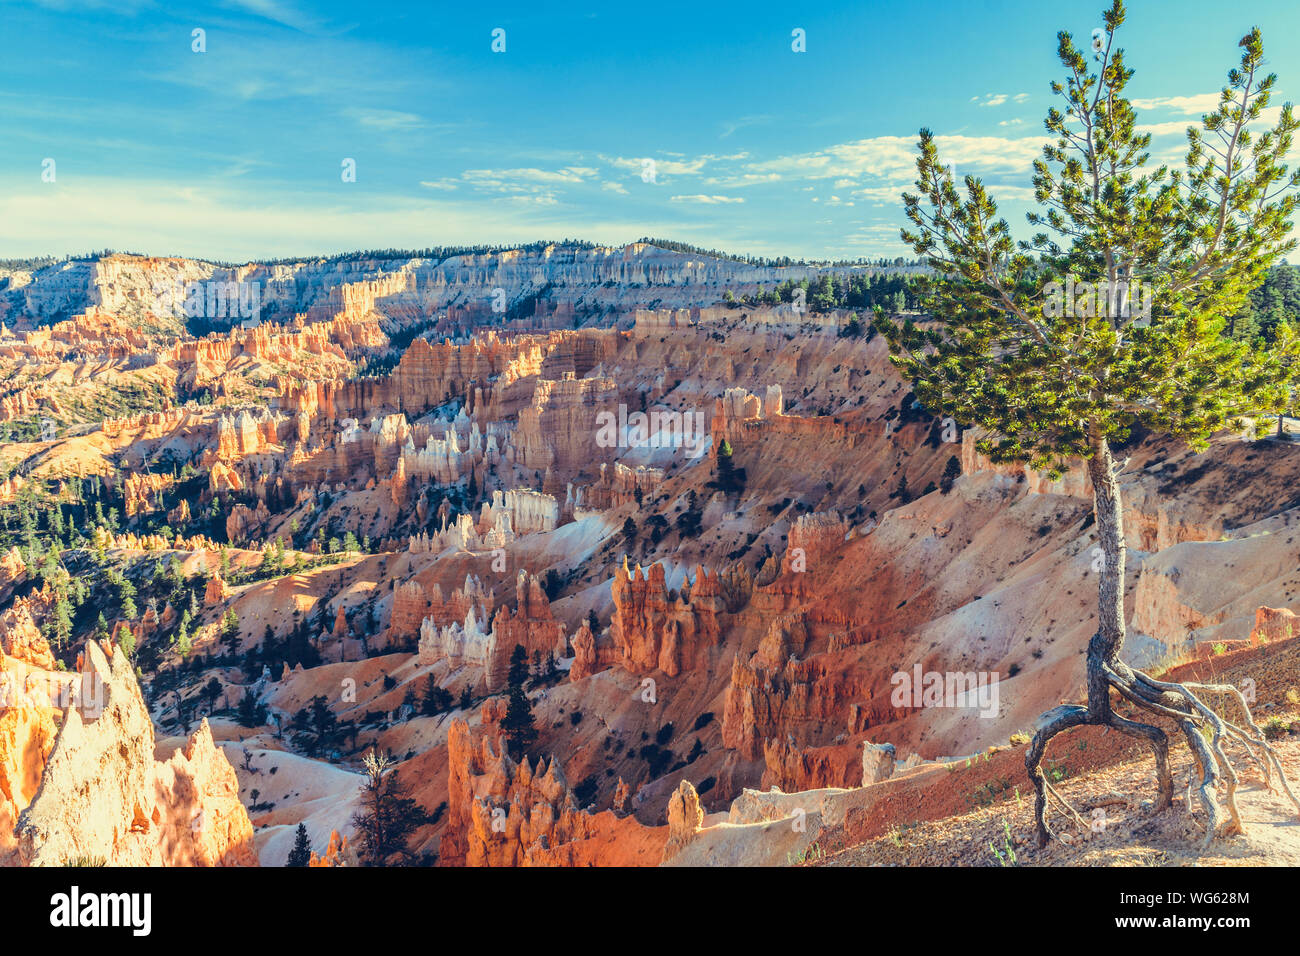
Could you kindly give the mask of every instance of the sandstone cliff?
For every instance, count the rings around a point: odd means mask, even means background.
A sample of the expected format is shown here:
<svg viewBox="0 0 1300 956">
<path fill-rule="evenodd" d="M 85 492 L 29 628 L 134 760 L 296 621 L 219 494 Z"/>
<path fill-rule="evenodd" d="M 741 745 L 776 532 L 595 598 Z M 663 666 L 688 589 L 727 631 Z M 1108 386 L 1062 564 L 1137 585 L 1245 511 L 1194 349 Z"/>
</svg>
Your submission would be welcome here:
<svg viewBox="0 0 1300 956">
<path fill-rule="evenodd" d="M 49 722 L 28 723 L 26 739 L 9 741 L 23 755 L 27 784 L 6 794 L 15 805 L 24 802 L 10 836 L 0 837 L 0 849 L 7 845 L 7 862 L 22 865 L 63 865 L 79 861 L 102 861 L 110 865 L 256 865 L 250 821 L 238 797 L 238 784 L 233 770 L 215 745 L 205 720 L 183 749 L 164 761 L 155 761 L 152 723 L 125 655 L 89 642 L 86 646 L 82 683 L 93 695 L 102 695 L 95 708 L 68 706 L 52 744 L 48 744 Z M 34 767 L 39 767 L 39 785 L 26 803 Z M 0 712 L 0 721 L 13 711 Z"/>
</svg>

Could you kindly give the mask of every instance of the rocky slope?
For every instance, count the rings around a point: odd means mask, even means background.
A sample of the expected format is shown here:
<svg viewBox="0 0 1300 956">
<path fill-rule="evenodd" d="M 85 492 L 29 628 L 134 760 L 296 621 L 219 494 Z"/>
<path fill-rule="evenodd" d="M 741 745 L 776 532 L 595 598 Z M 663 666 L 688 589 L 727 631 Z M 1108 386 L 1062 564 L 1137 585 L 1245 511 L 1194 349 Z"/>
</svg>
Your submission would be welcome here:
<svg viewBox="0 0 1300 956">
<path fill-rule="evenodd" d="M 82 395 L 120 393 L 122 376 L 156 375 L 164 391 L 192 382 L 208 399 L 97 418 L 80 404 L 75 427 L 0 447 L 6 527 L 59 538 L 53 563 L 15 530 L 0 562 L 0 643 L 13 669 L 104 673 L 116 689 L 96 722 L 48 709 L 0 706 L 0 842 L 15 863 L 93 855 L 120 862 L 284 864 L 301 822 L 321 863 L 354 862 L 363 755 L 386 751 L 428 817 L 411 839 L 412 860 L 450 865 L 743 864 L 801 862 L 835 839 L 870 840 L 917 819 L 938 820 L 966 810 L 949 767 L 1029 729 L 1042 710 L 1081 694 L 1080 652 L 1093 629 L 1096 547 L 1087 479 L 1077 467 L 1058 480 L 984 461 L 972 433 L 928 415 L 891 368 L 883 341 L 840 316 L 718 306 L 722 290 L 775 279 L 770 270 L 643 249 L 581 250 L 555 248 L 433 261 L 338 261 L 219 270 L 205 263 L 113 257 L 88 270 L 65 264 L 9 290 L 0 364 L 14 375 L 35 367 L 87 369 L 12 403 L 17 420 Z M 1300 446 L 1223 433 L 1204 454 L 1138 435 L 1123 452 L 1132 659 L 1146 663 L 1286 644 L 1300 597 Z M 157 279 L 259 281 L 277 320 L 192 338 L 174 323 L 133 321 Z M 511 654 L 523 648 L 536 740 L 518 760 L 504 752 Z M 898 684 L 932 674 L 978 678 L 974 700 L 931 700 Z M 72 781 L 91 776 L 113 796 L 92 814 Z M 511 291 L 504 318 L 486 305 L 498 283 Z M 1017 755 L 1006 748 L 989 757 L 1011 781 Z M 144 364 L 137 336 L 164 349 Z M 170 757 L 153 759 L 154 728 Z"/>
<path fill-rule="evenodd" d="M 4 678 L 6 705 L 0 715 L 5 730 L 0 737 L 0 862 L 11 865 L 256 866 L 251 823 L 239 798 L 236 774 L 214 743 L 206 720 L 180 749 L 163 759 L 155 758 L 154 730 L 138 684 L 121 647 L 86 643 L 82 667 L 74 676 L 41 670 L 25 658 L 0 656 L 0 678 Z"/>
</svg>

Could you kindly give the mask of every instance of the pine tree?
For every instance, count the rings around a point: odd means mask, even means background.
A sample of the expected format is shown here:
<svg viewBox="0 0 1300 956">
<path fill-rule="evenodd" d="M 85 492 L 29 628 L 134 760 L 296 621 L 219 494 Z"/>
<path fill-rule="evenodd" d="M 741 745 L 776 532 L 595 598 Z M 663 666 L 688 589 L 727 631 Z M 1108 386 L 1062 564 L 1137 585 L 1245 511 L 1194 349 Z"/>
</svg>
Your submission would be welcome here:
<svg viewBox="0 0 1300 956">
<path fill-rule="evenodd" d="M 412 856 L 408 843 L 415 830 L 428 820 L 428 815 L 409 794 L 397 771 L 391 769 L 392 759 L 387 755 L 379 755 L 373 749 L 363 760 L 366 777 L 359 807 L 351 820 L 357 831 L 360 862 L 366 866 L 386 866 L 395 855 L 403 862 L 409 862 Z"/>
<path fill-rule="evenodd" d="M 1297 246 L 1289 236 L 1300 177 L 1282 164 L 1300 124 L 1285 104 L 1272 130 L 1251 131 L 1270 101 L 1276 77 L 1264 74 L 1261 36 L 1254 29 L 1241 40 L 1241 65 L 1230 72 L 1218 105 L 1190 132 L 1184 171 L 1148 167 L 1150 134 L 1141 133 L 1125 89 L 1133 74 L 1114 38 L 1125 17 L 1122 0 L 1113 0 L 1095 46 L 1096 72 L 1067 32 L 1060 32 L 1058 54 L 1067 76 L 1051 88 L 1063 101 L 1048 112 L 1046 126 L 1057 138 L 1034 164 L 1034 193 L 1046 212 L 1028 215 L 1038 234 L 1017 246 L 983 183 L 968 175 L 960 194 L 929 130 L 920 131 L 918 195 L 904 195 L 905 212 L 914 227 L 902 235 L 934 270 L 920 285 L 931 324 L 879 320 L 898 368 L 913 381 L 922 404 L 989 432 L 979 447 L 995 461 L 1024 461 L 1059 475 L 1073 458 L 1083 458 L 1093 485 L 1095 521 L 1104 559 L 1099 576 L 1099 626 L 1086 651 L 1088 706 L 1064 705 L 1044 714 L 1024 760 L 1036 790 L 1035 813 L 1040 846 L 1053 836 L 1046 819 L 1048 784 L 1039 764 L 1049 739 L 1084 724 L 1110 727 L 1149 744 L 1155 757 L 1159 811 L 1172 804 L 1166 731 L 1113 713 L 1111 691 L 1143 711 L 1175 719 L 1199 767 L 1198 794 L 1210 838 L 1242 829 L 1232 796 L 1237 780 L 1222 745 L 1227 738 L 1243 743 L 1264 772 L 1283 771 L 1237 690 L 1229 685 L 1185 685 L 1155 680 L 1125 663 L 1125 561 L 1123 507 L 1113 449 L 1138 427 L 1179 438 L 1200 451 L 1213 432 L 1254 411 L 1282 407 L 1288 382 L 1295 376 L 1300 345 L 1291 329 L 1281 326 L 1272 345 L 1233 342 L 1225 332 L 1225 317 L 1234 314 L 1267 267 Z M 1206 693 L 1230 703 L 1231 724 L 1201 701 Z M 1224 783 L 1227 818 L 1214 794 Z"/>
<path fill-rule="evenodd" d="M 698 537 L 701 530 L 702 520 L 702 512 L 698 506 L 698 498 L 696 492 L 693 488 L 689 493 L 687 507 L 678 517 L 675 524 L 678 532 L 683 539 L 692 539 Z"/>
<path fill-rule="evenodd" d="M 716 463 L 716 476 L 711 485 L 729 494 L 743 492 L 746 481 L 746 470 L 735 466 L 733 459 L 733 448 L 727 440 L 723 438 L 718 449 Z"/>
<path fill-rule="evenodd" d="M 908 504 L 912 499 L 911 493 L 908 487 L 906 474 L 902 473 L 896 486 L 890 497 L 899 500 L 901 504 Z"/>
<path fill-rule="evenodd" d="M 510 659 L 507 680 L 507 686 L 523 686 L 527 681 L 530 675 L 526 651 L 522 645 L 516 644 Z"/>
<path fill-rule="evenodd" d="M 296 830 L 295 841 L 286 861 L 286 867 L 308 867 L 311 857 L 311 848 L 309 835 L 304 823 L 299 823 Z"/>
<path fill-rule="evenodd" d="M 940 482 L 940 490 L 942 494 L 946 495 L 951 492 L 957 478 L 961 476 L 961 467 L 959 459 L 955 456 L 950 456 L 945 466 Z"/>
<path fill-rule="evenodd" d="M 238 617 L 234 609 L 230 607 L 222 618 L 221 631 L 221 643 L 227 647 L 230 652 L 234 652 L 239 642 L 239 622 Z"/>
<path fill-rule="evenodd" d="M 425 688 L 421 701 L 421 713 L 426 716 L 433 716 L 446 710 L 451 706 L 452 700 L 450 692 L 443 688 L 439 687 L 433 674 L 428 674 L 426 680 Z"/>
<path fill-rule="evenodd" d="M 518 761 L 536 741 L 538 732 L 535 726 L 530 704 L 523 686 L 529 675 L 526 649 L 517 643 L 512 653 L 507 681 L 509 697 L 506 714 L 501 723 L 501 729 L 511 756 Z"/>
<path fill-rule="evenodd" d="M 120 603 L 120 610 L 122 618 L 129 621 L 137 618 L 138 612 L 134 599 L 137 592 L 134 586 L 123 576 L 118 587 Z"/>
<path fill-rule="evenodd" d="M 223 693 L 223 688 L 220 680 L 214 675 L 202 688 L 199 695 L 208 702 L 209 713 L 213 712 L 216 703 Z"/>
<path fill-rule="evenodd" d="M 238 723 L 245 728 L 251 728 L 260 726 L 266 722 L 266 711 L 264 706 L 260 704 L 250 689 L 246 689 L 237 706 L 236 718 Z"/>
<path fill-rule="evenodd" d="M 57 598 L 54 608 L 54 633 L 57 645 L 59 649 L 65 648 L 72 634 L 73 620 L 73 612 L 65 589 L 60 588 L 57 594 Z"/>
</svg>

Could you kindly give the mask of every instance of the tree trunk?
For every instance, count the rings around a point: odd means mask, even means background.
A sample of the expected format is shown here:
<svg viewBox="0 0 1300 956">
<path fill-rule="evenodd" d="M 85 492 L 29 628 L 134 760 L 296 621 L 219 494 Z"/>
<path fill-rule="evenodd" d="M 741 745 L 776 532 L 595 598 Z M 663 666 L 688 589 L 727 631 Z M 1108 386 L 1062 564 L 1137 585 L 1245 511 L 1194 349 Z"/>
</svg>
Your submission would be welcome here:
<svg viewBox="0 0 1300 956">
<path fill-rule="evenodd" d="M 1102 558 L 1099 587 L 1098 626 L 1099 644 L 1107 663 L 1117 659 L 1123 647 L 1125 634 L 1124 593 L 1126 560 L 1120 487 L 1115 472 L 1115 463 L 1105 437 L 1094 437 L 1092 444 L 1094 454 L 1088 461 L 1088 471 L 1093 488 L 1095 518 Z"/>
</svg>

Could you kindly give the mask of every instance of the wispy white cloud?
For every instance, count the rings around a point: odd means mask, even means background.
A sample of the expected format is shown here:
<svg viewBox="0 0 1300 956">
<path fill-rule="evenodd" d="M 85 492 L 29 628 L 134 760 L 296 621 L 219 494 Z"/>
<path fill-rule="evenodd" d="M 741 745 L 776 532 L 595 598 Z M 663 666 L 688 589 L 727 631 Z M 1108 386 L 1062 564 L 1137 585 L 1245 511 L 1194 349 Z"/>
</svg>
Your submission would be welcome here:
<svg viewBox="0 0 1300 956">
<path fill-rule="evenodd" d="M 738 118 L 734 120 L 726 121 L 722 124 L 723 130 L 719 135 L 720 139 L 729 137 L 739 130 L 749 127 L 768 123 L 772 121 L 773 117 L 766 115 L 751 115 Z"/>
<path fill-rule="evenodd" d="M 641 157 L 629 157 L 598 154 L 600 160 L 618 169 L 640 174 L 646 167 L 647 161 L 652 161 L 656 175 L 678 175 L 685 176 L 698 175 L 707 167 L 713 164 L 738 162 L 748 158 L 749 154 L 744 151 L 727 155 L 706 154 L 690 158 L 678 153 L 661 152 L 655 156 Z"/>
<path fill-rule="evenodd" d="M 671 202 L 677 202 L 701 204 L 740 204 L 745 202 L 743 197 L 731 197 L 720 195 L 713 195 L 697 194 L 695 195 L 675 195 L 671 197 Z"/>
<path fill-rule="evenodd" d="M 347 38 L 291 35 L 277 38 L 258 34 L 234 32 L 208 35 L 208 52 L 165 61 L 167 67 L 142 73 L 143 78 L 208 93 L 221 103 L 279 101 L 301 98 L 317 99 L 321 107 L 336 108 L 341 102 L 391 102 L 413 84 L 415 75 L 426 88 L 430 83 L 446 89 L 444 81 L 428 75 L 427 68 L 417 73 L 414 65 L 376 45 Z M 382 109 L 370 108 L 365 112 L 382 113 Z"/>
<path fill-rule="evenodd" d="M 1184 96 L 1141 98 L 1131 99 L 1132 106 L 1137 110 L 1152 109 L 1166 109 L 1191 115 L 1209 112 L 1217 108 L 1220 94 L 1216 92 Z"/>
<path fill-rule="evenodd" d="M 507 188 L 521 183 L 570 184 L 582 182 L 595 176 L 597 172 L 595 168 L 570 166 L 559 169 L 550 170 L 532 167 L 497 169 L 468 169 L 461 175 L 464 181 L 479 185 Z"/>
<path fill-rule="evenodd" d="M 384 131 L 406 131 L 420 128 L 425 125 L 424 120 L 416 114 L 394 110 L 370 108 L 361 109 L 353 108 L 344 111 L 344 115 L 348 116 L 363 126 Z"/>
<path fill-rule="evenodd" d="M 875 203 L 901 205 L 901 195 L 907 191 L 916 191 L 911 183 L 903 182 L 892 183 L 860 188 L 851 191 L 851 195 L 860 199 Z"/>
<path fill-rule="evenodd" d="M 617 169 L 640 174 L 645 168 L 653 168 L 656 175 L 697 175 L 704 169 L 711 157 L 700 157 L 690 160 L 678 160 L 659 157 L 634 157 L 608 156 L 603 154 L 598 158 Z"/>
<path fill-rule="evenodd" d="M 794 178 L 814 179 L 871 176 L 896 178 L 900 175 L 910 175 L 915 168 L 916 154 L 915 141 L 908 137 L 883 136 L 830 146 L 824 149 L 747 164 L 745 168 L 751 172 L 778 173 Z M 940 135 L 934 138 L 944 163 L 975 167 L 983 171 L 1027 171 L 1041 152 L 1041 140 L 1034 138 L 1012 138 L 993 136 Z"/>
<path fill-rule="evenodd" d="M 542 205 L 555 205 L 558 201 L 557 188 L 592 182 L 600 171 L 593 167 L 575 165 L 554 169 L 531 167 L 492 169 L 466 169 L 458 176 L 419 181 L 421 186 L 432 190 L 453 191 L 463 186 L 480 193 L 493 194 L 514 202 Z"/>
<path fill-rule="evenodd" d="M 1034 191 L 1032 186 L 1012 185 L 985 184 L 989 197 L 996 202 L 1012 201 L 1027 202 L 1032 202 L 1034 198 Z"/>
<path fill-rule="evenodd" d="M 996 93 L 990 93 L 983 96 L 972 96 L 969 101 L 983 107 L 996 107 L 1004 105 L 1009 101 L 1019 104 L 1025 102 L 1030 98 L 1030 94 L 1022 92 L 1014 94 Z"/>
<path fill-rule="evenodd" d="M 1201 127 L 1199 116 L 1217 109 L 1217 93 L 1214 104 L 1204 110 L 1176 107 L 1175 111 L 1186 115 L 1185 119 L 1136 124 L 1138 131 L 1150 133 L 1155 136 L 1176 134 L 1182 136 L 1190 126 Z M 1249 125 L 1253 129 L 1275 125 L 1281 114 L 1281 105 L 1264 108 L 1256 122 Z M 1192 100 L 1197 98 L 1181 98 Z M 1135 106 L 1139 101 L 1133 101 Z"/>
<path fill-rule="evenodd" d="M 1158 123 L 1144 124 L 1136 124 L 1136 130 L 1141 133 L 1149 133 L 1155 136 L 1174 134 L 1184 134 L 1191 124 L 1185 120 L 1177 120 Z"/>
<path fill-rule="evenodd" d="M 329 28 L 327 22 L 301 9 L 299 5 L 285 0 L 222 0 L 222 5 L 264 19 L 303 33 L 314 34 L 324 32 Z"/>
<path fill-rule="evenodd" d="M 740 173 L 727 175 L 706 177 L 702 179 L 704 185 L 728 188 L 735 188 L 768 184 L 778 182 L 783 178 L 777 173 Z"/>
<path fill-rule="evenodd" d="M 851 196 L 872 203 L 889 206 L 901 206 L 901 197 L 904 192 L 916 193 L 915 183 L 898 180 L 883 184 L 854 189 L 850 192 Z M 985 187 L 990 198 L 997 202 L 1014 201 L 1033 201 L 1033 190 L 1032 186 L 985 182 Z M 962 188 L 959 175 L 957 186 Z"/>
<path fill-rule="evenodd" d="M 505 201 L 540 206 L 552 206 L 558 204 L 558 198 L 556 192 L 549 190 L 540 190 L 532 192 L 509 195 L 504 197 Z"/>
</svg>

